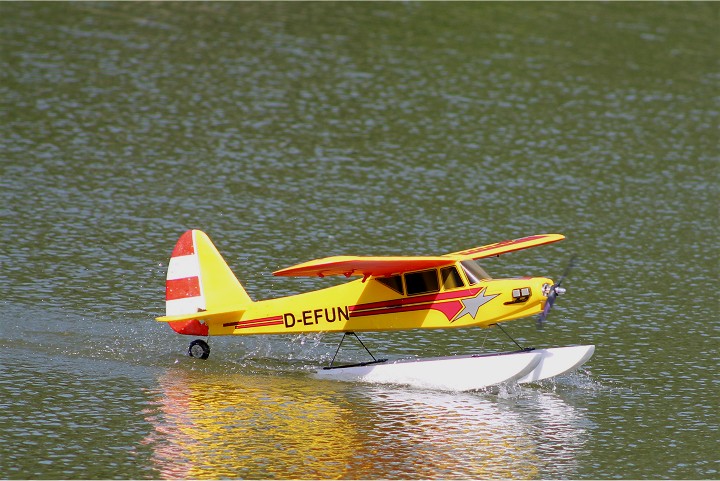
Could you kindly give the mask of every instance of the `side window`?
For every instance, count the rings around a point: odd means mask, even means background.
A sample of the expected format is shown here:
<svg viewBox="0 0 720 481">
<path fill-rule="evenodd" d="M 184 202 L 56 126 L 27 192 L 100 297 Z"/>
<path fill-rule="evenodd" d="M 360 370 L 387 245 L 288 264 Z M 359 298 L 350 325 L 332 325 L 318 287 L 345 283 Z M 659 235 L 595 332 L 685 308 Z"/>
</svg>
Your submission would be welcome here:
<svg viewBox="0 0 720 481">
<path fill-rule="evenodd" d="M 394 276 L 376 278 L 377 281 L 393 290 L 402 295 L 403 293 L 402 278 L 398 275 Z"/>
<path fill-rule="evenodd" d="M 456 267 L 454 266 L 451 266 L 440 269 L 442 286 L 444 290 L 452 289 L 462 287 L 464 287 L 464 283 Z"/>
<path fill-rule="evenodd" d="M 436 269 L 410 273 L 404 275 L 408 295 L 412 295 L 435 292 L 439 292 L 439 286 L 437 273 Z"/>
</svg>

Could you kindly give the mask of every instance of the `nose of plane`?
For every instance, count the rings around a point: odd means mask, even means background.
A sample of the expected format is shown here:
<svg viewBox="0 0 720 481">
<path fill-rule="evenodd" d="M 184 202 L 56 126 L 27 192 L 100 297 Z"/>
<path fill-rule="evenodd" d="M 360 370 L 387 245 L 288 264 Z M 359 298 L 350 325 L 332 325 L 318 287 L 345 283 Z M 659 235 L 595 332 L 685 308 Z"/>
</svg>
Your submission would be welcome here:
<svg viewBox="0 0 720 481">
<path fill-rule="evenodd" d="M 546 278 L 542 278 L 541 283 L 542 285 L 540 291 L 544 297 L 553 297 L 562 295 L 566 293 L 566 289 L 554 283 L 553 279 Z"/>
<path fill-rule="evenodd" d="M 508 292 L 511 296 L 512 300 L 507 304 L 521 304 L 528 306 L 528 301 L 533 305 L 539 303 L 541 309 L 554 287 L 553 281 L 549 278 L 540 277 L 536 278 L 527 278 L 519 279 L 512 284 L 511 288 Z"/>
<path fill-rule="evenodd" d="M 566 293 L 566 289 L 559 285 L 562 279 L 556 284 L 550 279 L 545 279 L 542 285 L 542 292 L 544 299 L 541 300 L 542 309 L 537 320 L 538 327 L 542 327 L 544 322 L 558 297 Z"/>
<path fill-rule="evenodd" d="M 553 280 L 549 278 L 536 278 L 536 283 L 539 287 L 539 291 L 543 297 L 547 298 L 553 290 L 554 284 Z"/>
</svg>

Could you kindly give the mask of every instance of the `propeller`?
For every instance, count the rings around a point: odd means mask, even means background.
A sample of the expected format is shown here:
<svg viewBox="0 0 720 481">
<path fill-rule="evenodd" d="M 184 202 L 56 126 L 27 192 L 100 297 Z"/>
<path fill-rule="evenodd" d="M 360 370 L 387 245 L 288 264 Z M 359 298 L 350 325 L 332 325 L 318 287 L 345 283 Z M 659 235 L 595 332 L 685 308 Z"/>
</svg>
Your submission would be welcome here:
<svg viewBox="0 0 720 481">
<path fill-rule="evenodd" d="M 566 289 L 560 286 L 575 263 L 576 256 L 572 256 L 562 275 L 554 285 L 548 285 L 547 288 L 548 292 L 546 302 L 542 312 L 539 315 L 536 322 L 537 328 L 542 328 L 544 323 L 548 316 L 558 296 L 563 295 L 566 291 Z"/>
</svg>

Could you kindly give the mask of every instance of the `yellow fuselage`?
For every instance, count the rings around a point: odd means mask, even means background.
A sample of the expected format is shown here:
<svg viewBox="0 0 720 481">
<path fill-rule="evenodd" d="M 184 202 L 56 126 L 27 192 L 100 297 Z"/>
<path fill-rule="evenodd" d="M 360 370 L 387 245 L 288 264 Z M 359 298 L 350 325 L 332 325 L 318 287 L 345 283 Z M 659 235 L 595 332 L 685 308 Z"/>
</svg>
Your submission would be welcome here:
<svg viewBox="0 0 720 481">
<path fill-rule="evenodd" d="M 463 275 L 463 285 L 433 292 L 407 295 L 405 288 L 401 294 L 372 277 L 365 280 L 358 279 L 344 284 L 302 294 L 254 302 L 239 317 L 236 313 L 224 319 L 207 322 L 210 335 L 286 334 L 295 333 L 384 331 L 389 330 L 456 328 L 473 326 L 486 327 L 497 323 L 530 316 L 541 312 L 546 298 L 543 292 L 543 284 L 552 284 L 552 280 L 545 278 L 490 279 L 470 285 Z"/>
</svg>

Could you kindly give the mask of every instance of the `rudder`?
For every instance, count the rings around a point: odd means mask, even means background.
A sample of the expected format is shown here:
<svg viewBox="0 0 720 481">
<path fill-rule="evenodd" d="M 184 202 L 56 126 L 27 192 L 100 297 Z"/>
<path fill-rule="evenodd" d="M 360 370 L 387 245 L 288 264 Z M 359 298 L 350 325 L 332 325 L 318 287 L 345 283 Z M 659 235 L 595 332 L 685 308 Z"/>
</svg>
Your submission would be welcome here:
<svg viewBox="0 0 720 481">
<path fill-rule="evenodd" d="M 166 280 L 166 316 L 181 316 L 197 313 L 223 313 L 240 311 L 253 302 L 205 232 L 198 230 L 187 230 L 178 240 L 172 253 L 168 268 Z M 200 314 L 201 319 L 188 319 L 169 322 L 170 326 L 178 333 L 182 334 L 208 336 L 208 326 L 205 320 L 209 316 Z"/>
</svg>

